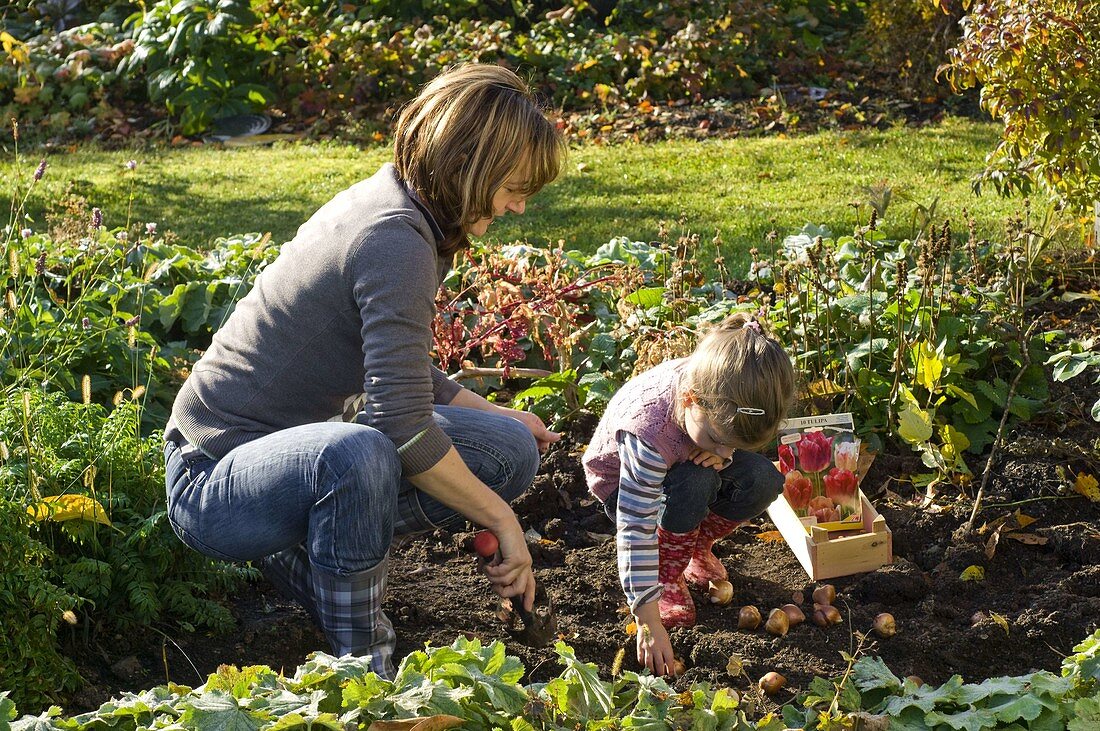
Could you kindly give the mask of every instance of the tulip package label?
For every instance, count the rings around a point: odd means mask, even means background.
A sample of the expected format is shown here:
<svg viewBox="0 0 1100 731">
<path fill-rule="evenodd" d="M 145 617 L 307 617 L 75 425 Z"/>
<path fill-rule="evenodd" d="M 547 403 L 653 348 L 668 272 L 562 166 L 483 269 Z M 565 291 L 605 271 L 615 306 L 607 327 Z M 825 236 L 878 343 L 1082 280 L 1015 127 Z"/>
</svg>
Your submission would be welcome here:
<svg viewBox="0 0 1100 731">
<path fill-rule="evenodd" d="M 827 530 L 836 531 L 858 528 L 861 522 L 861 498 L 859 483 L 867 468 L 861 464 L 860 440 L 855 436 L 853 419 L 851 413 L 840 413 L 786 420 L 779 428 L 779 468 L 784 477 L 784 496 L 791 508 L 806 526 L 816 525 Z"/>
<path fill-rule="evenodd" d="M 784 491 L 768 509 L 769 516 L 811 578 L 817 580 L 872 570 L 892 561 L 892 535 L 885 522 L 858 487 L 874 456 L 861 448 L 850 412 L 786 420 L 779 429 L 779 460 L 777 465 L 784 477 Z"/>
</svg>

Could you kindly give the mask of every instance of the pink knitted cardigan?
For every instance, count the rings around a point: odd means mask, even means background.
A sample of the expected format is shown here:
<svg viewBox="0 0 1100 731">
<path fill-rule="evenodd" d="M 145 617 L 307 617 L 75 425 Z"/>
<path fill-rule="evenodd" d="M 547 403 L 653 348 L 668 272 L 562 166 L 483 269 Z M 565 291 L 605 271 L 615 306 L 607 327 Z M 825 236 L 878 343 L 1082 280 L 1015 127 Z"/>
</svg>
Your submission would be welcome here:
<svg viewBox="0 0 1100 731">
<path fill-rule="evenodd" d="M 674 418 L 674 401 L 678 384 L 686 359 L 678 359 L 665 362 L 629 380 L 611 399 L 582 458 L 589 490 L 602 502 L 606 501 L 618 486 L 621 466 L 618 451 L 618 438 L 621 432 L 631 432 L 660 454 L 668 466 L 687 460 L 688 455 L 694 444 Z"/>
</svg>

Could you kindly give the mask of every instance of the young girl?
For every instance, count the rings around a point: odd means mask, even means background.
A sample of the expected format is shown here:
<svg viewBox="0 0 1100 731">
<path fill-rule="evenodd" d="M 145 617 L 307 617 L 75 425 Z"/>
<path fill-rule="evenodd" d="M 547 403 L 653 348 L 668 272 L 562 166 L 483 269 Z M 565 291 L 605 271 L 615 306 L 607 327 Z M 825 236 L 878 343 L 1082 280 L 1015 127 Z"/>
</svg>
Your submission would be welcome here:
<svg viewBox="0 0 1100 731">
<path fill-rule="evenodd" d="M 668 361 L 630 380 L 613 397 L 583 457 L 588 486 L 616 523 L 619 574 L 626 598 L 640 628 L 637 643 L 638 661 L 657 674 L 670 674 L 675 659 L 666 628 L 694 625 L 695 609 L 687 584 L 706 589 L 708 581 L 727 580 L 727 570 L 711 551 L 714 542 L 730 533 L 738 525 L 761 514 L 782 491 L 783 477 L 768 459 L 751 451 L 764 447 L 774 436 L 794 397 L 796 380 L 791 361 L 779 344 L 764 333 L 759 323 L 740 313 L 729 316 L 703 338 L 690 357 Z"/>
</svg>

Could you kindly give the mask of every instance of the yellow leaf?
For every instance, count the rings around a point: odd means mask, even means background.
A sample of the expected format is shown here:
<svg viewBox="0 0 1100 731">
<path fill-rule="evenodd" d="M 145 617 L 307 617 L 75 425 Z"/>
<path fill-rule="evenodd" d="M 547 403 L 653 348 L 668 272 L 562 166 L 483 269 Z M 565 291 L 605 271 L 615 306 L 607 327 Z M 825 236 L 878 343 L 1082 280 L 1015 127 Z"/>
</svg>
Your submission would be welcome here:
<svg viewBox="0 0 1100 731">
<path fill-rule="evenodd" d="M 994 612 L 990 611 L 989 614 L 990 618 L 1001 627 L 1005 631 L 1006 635 L 1009 635 L 1009 622 L 1005 617 Z"/>
<path fill-rule="evenodd" d="M 1045 545 L 1049 540 L 1047 537 L 1029 533 L 1010 532 L 1004 534 L 1005 537 L 1030 545 Z"/>
<path fill-rule="evenodd" d="M 976 565 L 969 566 L 961 573 L 960 578 L 963 581 L 983 581 L 985 578 L 985 571 L 984 567 Z"/>
<path fill-rule="evenodd" d="M 726 672 L 732 676 L 740 676 L 743 671 L 743 659 L 741 655 L 737 654 L 730 655 L 730 657 L 726 667 Z"/>
<path fill-rule="evenodd" d="M 1014 515 L 1019 528 L 1025 528 L 1038 520 L 1022 513 L 1018 508 Z"/>
<path fill-rule="evenodd" d="M 772 543 L 780 543 L 785 541 L 782 535 L 778 530 L 773 531 L 769 531 L 758 533 L 756 537 L 763 542 Z"/>
<path fill-rule="evenodd" d="M 1100 502 L 1100 486 L 1096 477 L 1090 474 L 1079 472 L 1073 486 L 1075 491 L 1086 497 L 1093 502 Z"/>
<path fill-rule="evenodd" d="M 625 626 L 625 631 L 628 636 L 632 636 L 636 635 L 638 628 L 636 622 L 632 621 Z"/>
<path fill-rule="evenodd" d="M 933 435 L 933 429 L 929 413 L 908 403 L 899 415 L 899 421 L 898 434 L 906 441 L 912 444 L 927 442 Z"/>
<path fill-rule="evenodd" d="M 81 520 L 98 523 L 108 526 L 112 526 L 102 505 L 94 499 L 84 495 L 68 494 L 46 497 L 36 504 L 28 507 L 28 512 L 35 521 L 51 520 L 57 522 L 72 520 Z"/>
<path fill-rule="evenodd" d="M 843 393 L 844 389 L 834 382 L 827 378 L 822 378 L 810 384 L 808 388 L 809 392 L 812 396 L 828 396 Z"/>
<path fill-rule="evenodd" d="M 933 391 L 941 378 L 943 371 L 943 362 L 938 356 L 936 349 L 926 341 L 921 341 L 914 350 L 914 356 L 916 360 L 916 381 L 929 391 Z"/>
</svg>

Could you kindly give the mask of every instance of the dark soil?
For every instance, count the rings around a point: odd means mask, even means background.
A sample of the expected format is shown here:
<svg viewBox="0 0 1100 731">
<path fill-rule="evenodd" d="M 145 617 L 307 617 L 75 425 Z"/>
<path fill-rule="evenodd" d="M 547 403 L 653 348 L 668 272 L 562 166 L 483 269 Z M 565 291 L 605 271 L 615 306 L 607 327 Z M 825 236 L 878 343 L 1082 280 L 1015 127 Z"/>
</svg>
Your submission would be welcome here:
<svg viewBox="0 0 1100 731">
<path fill-rule="evenodd" d="M 911 454 L 884 454 L 877 459 L 863 486 L 893 530 L 894 563 L 871 573 L 834 579 L 844 623 L 824 630 L 806 622 L 781 638 L 735 629 L 738 607 L 753 603 L 763 612 L 795 600 L 808 610 L 813 585 L 786 545 L 759 537 L 773 527 L 762 520 L 738 530 L 715 548 L 730 571 L 736 594 L 732 606 L 716 607 L 697 594 L 698 625 L 672 632 L 673 643 L 689 667 L 677 685 L 706 680 L 743 689 L 768 670 L 786 674 L 791 685 L 775 699 L 785 703 L 815 675 L 838 675 L 845 667 L 841 652 L 852 652 L 878 612 L 891 612 L 897 620 L 897 635 L 865 645 L 862 651 L 881 656 L 894 672 L 939 684 L 957 672 L 969 681 L 1042 669 L 1055 670 L 1076 643 L 1100 626 L 1100 506 L 1073 492 L 1065 477 L 1100 470 L 1100 427 L 1088 417 L 1098 389 L 1082 377 L 1067 384 L 1054 384 L 1049 415 L 1037 422 L 1011 430 L 995 463 L 976 526 L 988 528 L 969 542 L 954 535 L 968 519 L 987 456 L 969 459 L 975 482 L 965 489 L 948 487 L 926 508 L 907 478 L 924 470 Z M 557 605 L 560 637 L 584 660 L 597 663 L 606 676 L 620 648 L 627 648 L 624 668 L 636 667 L 626 611 L 616 572 L 612 525 L 585 492 L 578 452 L 595 424 L 587 420 L 573 424 L 569 436 L 548 454 L 533 487 L 514 506 L 524 525 L 545 537 L 531 546 L 539 578 Z M 329 649 L 304 612 L 261 584 L 230 600 L 240 627 L 228 636 L 182 635 L 104 638 L 94 651 L 83 645 L 71 647 L 89 684 L 68 703 L 69 712 L 91 709 L 122 689 L 138 690 L 167 680 L 195 686 L 220 664 L 263 664 L 290 672 L 312 651 Z M 399 657 L 428 643 L 449 645 L 459 633 L 489 641 L 501 637 L 526 666 L 531 681 L 544 680 L 560 672 L 552 648 L 531 649 L 511 638 L 495 615 L 496 601 L 467 549 L 472 532 L 453 534 L 438 533 L 406 540 L 393 551 L 392 581 L 385 607 L 399 635 Z M 1040 316 L 1071 319 L 1082 336 L 1096 329 L 1096 303 L 1060 304 Z M 1018 511 L 1036 521 L 1020 530 L 1030 543 L 1004 536 L 991 548 L 994 521 Z M 972 564 L 985 568 L 985 581 L 962 581 L 960 573 Z M 726 666 L 733 655 L 741 656 L 747 677 L 730 677 Z"/>
</svg>

